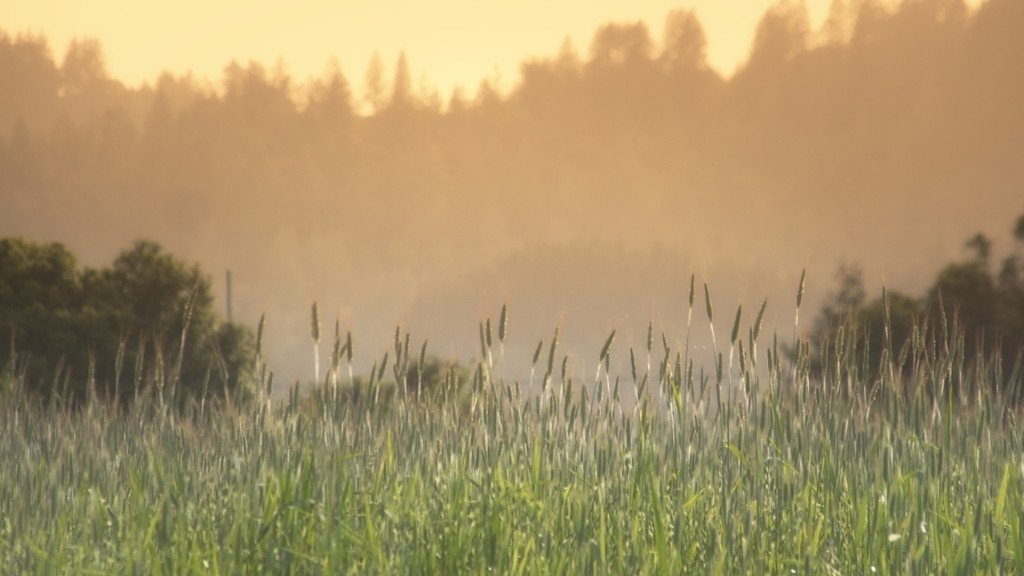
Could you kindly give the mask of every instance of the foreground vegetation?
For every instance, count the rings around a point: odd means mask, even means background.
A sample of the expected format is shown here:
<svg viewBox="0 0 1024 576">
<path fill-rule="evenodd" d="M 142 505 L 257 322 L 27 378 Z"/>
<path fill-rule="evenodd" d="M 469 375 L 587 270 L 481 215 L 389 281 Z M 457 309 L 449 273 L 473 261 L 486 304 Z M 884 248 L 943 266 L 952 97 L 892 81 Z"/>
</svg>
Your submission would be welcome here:
<svg viewBox="0 0 1024 576">
<path fill-rule="evenodd" d="M 175 409 L 155 387 L 126 408 L 93 403 L 73 412 L 21 393 L 9 373 L 0 422 L 0 564 L 18 573 L 328 573 L 683 573 L 848 574 L 861 573 L 1023 573 L 1024 564 L 1024 455 L 1018 410 L 1005 401 L 1007 392 L 1020 389 L 1020 367 L 1006 374 L 998 362 L 970 358 L 950 326 L 919 327 L 904 348 L 888 342 L 880 371 L 845 353 L 841 335 L 812 363 L 808 343 L 795 341 L 793 362 L 761 333 L 762 313 L 746 327 L 740 308 L 728 343 L 716 342 L 717 364 L 705 372 L 682 345 L 678 352 L 649 330 L 646 349 L 630 350 L 627 374 L 609 374 L 616 333 L 605 337 L 599 364 L 585 378 L 570 374 L 555 337 L 535 352 L 533 384 L 503 381 L 506 310 L 492 333 L 490 320 L 481 325 L 482 358 L 470 379 L 453 370 L 429 385 L 393 387 L 424 371 L 426 344 L 417 357 L 401 334 L 367 380 L 340 377 L 352 348 L 339 335 L 322 384 L 308 399 L 293 391 L 285 402 L 270 402 L 264 375 L 255 402 L 212 401 Z M 713 308 L 705 286 L 706 316 L 713 321 Z"/>
</svg>

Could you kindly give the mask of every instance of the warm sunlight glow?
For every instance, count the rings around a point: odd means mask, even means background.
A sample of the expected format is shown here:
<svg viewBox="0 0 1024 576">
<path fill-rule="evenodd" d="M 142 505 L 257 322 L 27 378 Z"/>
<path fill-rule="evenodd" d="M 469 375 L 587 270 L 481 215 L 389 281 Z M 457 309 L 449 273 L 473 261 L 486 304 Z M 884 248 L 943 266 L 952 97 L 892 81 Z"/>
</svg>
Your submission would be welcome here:
<svg viewBox="0 0 1024 576">
<path fill-rule="evenodd" d="M 425 80 L 446 98 L 456 85 L 473 91 L 481 79 L 488 78 L 507 86 L 515 82 L 522 58 L 555 53 L 568 35 L 579 52 L 586 52 L 596 27 L 611 21 L 645 21 L 654 38 L 660 41 L 666 13 L 679 8 L 695 8 L 708 38 L 708 62 L 726 76 L 747 56 L 756 25 L 773 0 L 645 0 L 630 2 L 567 0 L 505 2 L 383 0 L 375 2 L 343 2 L 300 0 L 286 4 L 227 1 L 183 0 L 171 3 L 154 3 L 125 0 L 41 0 L 8 3 L 0 9 L 0 22 L 9 33 L 28 32 L 45 35 L 58 59 L 72 38 L 90 36 L 101 41 L 111 74 L 130 85 L 153 81 L 162 70 L 180 74 L 191 70 L 196 76 L 218 82 L 224 66 L 233 59 L 243 63 L 253 60 L 271 67 L 282 61 L 293 78 L 303 79 L 320 74 L 333 56 L 350 80 L 361 81 L 365 67 L 376 50 L 390 67 L 403 49 L 408 54 L 414 82 Z M 817 27 L 827 16 L 830 0 L 807 1 L 812 26 Z"/>
<path fill-rule="evenodd" d="M 724 305 L 781 291 L 808 269 L 810 316 L 827 296 L 838 264 L 859 265 L 867 285 L 921 295 L 943 265 L 971 256 L 965 238 L 991 237 L 991 267 L 1023 246 L 1006 234 L 1024 207 L 1024 76 L 1024 1 L 964 3 L 953 0 L 773 0 L 438 2 L 263 2 L 0 1 L 0 236 L 64 242 L 88 266 L 103 265 L 135 239 L 149 239 L 212 272 L 215 292 L 222 297 L 224 270 L 233 270 L 233 317 L 253 324 L 264 312 L 274 325 L 267 344 L 283 375 L 307 370 L 308 305 L 316 299 L 327 317 L 357 329 L 367 350 L 389 342 L 395 322 L 432 338 L 443 355 L 473 354 L 476 322 L 508 302 L 525 342 L 561 325 L 567 352 L 591 335 L 663 318 L 668 329 L 685 316 L 683 292 L 693 272 L 712 281 Z"/>
<path fill-rule="evenodd" d="M 1021 428 L 1024 403 L 1024 0 L 0 0 L 0 512 L 0 573 L 228 573 L 789 573 L 1024 573 Z"/>
</svg>

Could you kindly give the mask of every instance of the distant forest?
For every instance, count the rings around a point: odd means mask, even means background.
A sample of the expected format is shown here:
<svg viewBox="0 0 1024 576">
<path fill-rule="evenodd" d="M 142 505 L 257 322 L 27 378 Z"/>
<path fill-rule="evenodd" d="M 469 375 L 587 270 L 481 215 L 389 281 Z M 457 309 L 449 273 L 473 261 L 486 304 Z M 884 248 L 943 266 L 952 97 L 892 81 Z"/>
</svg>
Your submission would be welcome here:
<svg viewBox="0 0 1024 576">
<path fill-rule="evenodd" d="M 270 298 L 290 299 L 284 308 L 304 311 L 310 297 L 319 297 L 329 311 L 377 297 L 413 303 L 419 285 L 457 268 L 481 266 L 540 245 L 611 242 L 630 247 L 664 246 L 685 254 L 794 271 L 811 264 L 826 279 L 841 258 L 885 267 L 891 281 L 923 285 L 977 230 L 999 233 L 1024 205 L 1024 1 L 989 0 L 973 11 L 957 0 L 914 0 L 890 8 L 871 1 L 836 2 L 823 29 L 813 30 L 801 5 L 783 2 L 764 14 L 746 63 L 728 79 L 708 67 L 704 32 L 695 12 L 670 12 L 660 36 L 639 23 L 608 23 L 582 49 L 567 42 L 556 55 L 522 62 L 516 84 L 500 93 L 489 82 L 445 96 L 412 82 L 405 54 L 393 65 L 374 59 L 365 78 L 355 83 L 337 68 L 305 83 L 257 63 L 229 63 L 218 82 L 165 74 L 153 83 L 130 88 L 109 75 L 99 42 L 79 39 L 57 58 L 43 37 L 0 33 L 0 234 L 64 242 L 89 263 L 104 262 L 134 238 L 152 238 L 215 271 L 231 265 L 240 279 L 239 307 L 257 316 Z M 502 287 L 511 294 L 525 278 L 510 278 Z"/>
</svg>

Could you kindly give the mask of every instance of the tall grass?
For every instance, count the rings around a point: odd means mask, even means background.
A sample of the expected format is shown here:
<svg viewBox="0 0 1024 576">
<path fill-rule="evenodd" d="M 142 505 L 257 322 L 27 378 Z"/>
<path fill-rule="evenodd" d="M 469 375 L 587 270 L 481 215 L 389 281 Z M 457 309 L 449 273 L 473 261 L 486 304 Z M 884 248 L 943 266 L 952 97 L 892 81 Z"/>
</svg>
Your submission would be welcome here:
<svg viewBox="0 0 1024 576">
<path fill-rule="evenodd" d="M 539 393 L 530 394 L 502 377 L 503 349 L 494 375 L 490 321 L 481 324 L 481 358 L 470 380 L 444 382 L 435 395 L 380 394 L 388 368 L 400 383 L 412 363 L 423 363 L 427 344 L 410 360 L 409 337 L 396 330 L 395 346 L 376 362 L 365 394 L 345 394 L 360 384 L 352 379 L 337 392 L 337 372 L 343 354 L 351 367 L 351 340 L 337 326 L 329 376 L 309 397 L 270 404 L 268 370 L 260 366 L 257 401 L 186 413 L 155 409 L 156 401 L 146 394 L 125 411 L 96 404 L 75 413 L 36 404 L 17 391 L 17 370 L 6 370 L 0 434 L 0 565 L 14 573 L 56 574 L 251 573 L 438 573 L 819 574 L 1024 573 L 1024 445 L 1012 392 L 1021 380 L 1019 368 L 1006 374 L 998 361 L 964 358 L 963 338 L 949 327 L 920 328 L 910 343 L 891 343 L 884 370 L 870 370 L 842 331 L 812 360 L 809 346 L 794 335 L 794 356 L 760 340 L 765 304 L 748 328 L 738 308 L 732 328 L 728 364 L 716 347 L 714 371 L 706 373 L 689 354 L 689 340 L 672 356 L 668 338 L 657 374 L 629 350 L 636 408 L 623 411 L 618 374 L 608 373 L 616 335 L 595 335 L 601 358 L 577 380 L 558 350 L 558 330 L 550 342 Z M 501 346 L 510 328 L 504 308 L 497 329 Z M 705 284 L 706 314 L 713 321 L 710 291 Z M 651 323 L 646 344 L 651 357 L 655 334 Z M 542 340 L 531 359 L 535 368 L 544 348 Z M 313 312 L 314 342 L 319 341 L 317 312 Z"/>
</svg>

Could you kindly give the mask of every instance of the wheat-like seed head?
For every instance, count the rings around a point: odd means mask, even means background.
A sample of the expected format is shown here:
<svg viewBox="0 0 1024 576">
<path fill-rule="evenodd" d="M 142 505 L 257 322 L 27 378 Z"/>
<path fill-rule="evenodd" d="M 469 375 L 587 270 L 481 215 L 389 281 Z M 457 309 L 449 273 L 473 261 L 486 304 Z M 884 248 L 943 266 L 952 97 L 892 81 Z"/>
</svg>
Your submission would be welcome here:
<svg viewBox="0 0 1024 576">
<path fill-rule="evenodd" d="M 706 309 L 709 323 L 713 322 L 713 309 L 708 286 L 705 281 L 704 287 L 706 302 Z"/>
<path fill-rule="evenodd" d="M 806 272 L 806 268 L 802 272 L 801 279 L 800 279 L 796 303 L 797 311 L 800 307 L 801 306 L 805 288 Z"/>
<path fill-rule="evenodd" d="M 757 340 L 759 334 L 761 329 L 764 315 L 768 301 L 766 297 L 761 306 L 756 318 L 753 329 L 753 340 Z"/>
<path fill-rule="evenodd" d="M 504 343 L 505 338 L 507 330 L 507 305 L 503 304 L 500 316 L 499 323 L 498 334 L 500 342 Z"/>
<path fill-rule="evenodd" d="M 256 355 L 261 356 L 263 335 L 265 326 L 265 314 L 261 314 L 257 329 L 256 342 Z"/>
<path fill-rule="evenodd" d="M 741 320 L 742 312 L 742 303 L 738 308 L 735 318 L 730 340 L 731 344 L 735 344 L 738 336 L 738 332 Z"/>
<path fill-rule="evenodd" d="M 689 293 L 689 307 L 692 309 L 694 303 L 695 295 L 695 273 L 691 274 L 691 279 Z"/>
<path fill-rule="evenodd" d="M 637 379 L 637 373 L 635 355 L 634 350 L 632 346 L 630 346 L 630 351 L 631 373 L 634 383 Z"/>
<path fill-rule="evenodd" d="M 532 365 L 535 366 L 539 359 L 542 350 L 543 344 L 542 338 L 538 343 L 538 344 L 533 355 L 532 361 Z"/>
<path fill-rule="evenodd" d="M 321 336 L 321 332 L 318 308 L 318 304 L 314 301 L 312 305 L 311 320 L 311 333 L 314 343 L 319 343 Z"/>
<path fill-rule="evenodd" d="M 607 338 L 603 346 L 600 354 L 599 363 L 605 360 L 609 356 L 610 348 L 613 343 L 616 332 L 614 328 Z"/>
<path fill-rule="evenodd" d="M 653 320 L 649 320 L 648 330 L 647 335 L 647 351 L 650 355 L 653 349 L 654 337 Z"/>
<path fill-rule="evenodd" d="M 559 333 L 559 329 L 560 328 L 556 327 L 549 351 L 547 370 L 546 374 L 549 376 L 553 373 L 554 365 L 555 354 L 557 349 L 558 343 Z"/>
</svg>

